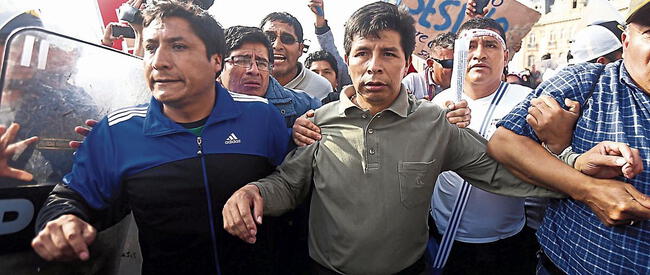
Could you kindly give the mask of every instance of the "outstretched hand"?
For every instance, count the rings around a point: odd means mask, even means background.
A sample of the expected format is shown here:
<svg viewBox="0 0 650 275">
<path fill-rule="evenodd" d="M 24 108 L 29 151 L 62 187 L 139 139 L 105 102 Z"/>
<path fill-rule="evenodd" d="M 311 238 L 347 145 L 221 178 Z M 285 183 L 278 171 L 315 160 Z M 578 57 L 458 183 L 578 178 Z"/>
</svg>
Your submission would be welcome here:
<svg viewBox="0 0 650 275">
<path fill-rule="evenodd" d="M 91 130 L 91 128 L 95 126 L 98 122 L 98 121 L 90 119 L 89 119 L 85 121 L 85 125 L 88 127 L 80 126 L 76 126 L 74 129 L 75 132 L 80 135 L 85 139 L 85 137 L 87 137 Z M 83 143 L 83 139 L 82 141 L 71 141 L 69 142 L 69 146 L 74 149 L 78 149 L 81 145 Z"/>
<path fill-rule="evenodd" d="M 23 151 L 30 145 L 38 141 L 38 137 L 34 136 L 24 140 L 12 144 L 20 128 L 20 125 L 16 123 L 12 123 L 7 129 L 5 126 L 0 126 L 0 177 L 12 178 L 24 181 L 30 181 L 34 178 L 32 174 L 23 170 L 17 169 L 9 166 L 8 162 L 14 155 Z"/>
</svg>

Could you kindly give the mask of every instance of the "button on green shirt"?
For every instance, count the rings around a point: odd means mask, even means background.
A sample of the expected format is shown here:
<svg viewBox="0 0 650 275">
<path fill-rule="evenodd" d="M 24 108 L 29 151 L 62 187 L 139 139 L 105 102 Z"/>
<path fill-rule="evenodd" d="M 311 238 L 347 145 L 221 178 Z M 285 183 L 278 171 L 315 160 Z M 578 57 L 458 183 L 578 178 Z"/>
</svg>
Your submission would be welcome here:
<svg viewBox="0 0 650 275">
<path fill-rule="evenodd" d="M 427 218 L 433 187 L 440 172 L 450 170 L 454 171 L 476 187 L 499 194 L 524 197 L 531 196 L 564 197 L 559 194 L 539 187 L 521 182 L 486 154 L 486 141 L 472 130 L 459 128 L 447 122 L 444 110 L 429 101 L 417 101 L 402 88 L 395 102 L 387 109 L 374 115 L 356 106 L 343 94 L 353 94 L 349 85 L 341 94 L 341 99 L 316 110 L 314 121 L 321 129 L 322 139 L 317 143 L 292 151 L 273 174 L 255 183 L 264 199 L 264 214 L 278 215 L 294 207 L 306 197 L 313 181 L 313 189 L 309 222 L 309 254 L 315 261 L 332 270 L 348 274 L 388 274 L 397 272 L 411 265 L 423 255 L 428 238 Z"/>
</svg>

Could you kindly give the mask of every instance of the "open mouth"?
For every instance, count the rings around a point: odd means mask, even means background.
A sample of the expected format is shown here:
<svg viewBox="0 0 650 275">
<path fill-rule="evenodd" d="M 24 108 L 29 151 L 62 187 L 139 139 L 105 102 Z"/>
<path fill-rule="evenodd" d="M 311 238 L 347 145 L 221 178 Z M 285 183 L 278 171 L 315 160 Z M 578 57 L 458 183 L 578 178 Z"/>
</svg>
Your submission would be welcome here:
<svg viewBox="0 0 650 275">
<path fill-rule="evenodd" d="M 286 56 L 279 54 L 274 54 L 274 63 L 278 63 L 283 62 L 287 60 Z"/>
</svg>

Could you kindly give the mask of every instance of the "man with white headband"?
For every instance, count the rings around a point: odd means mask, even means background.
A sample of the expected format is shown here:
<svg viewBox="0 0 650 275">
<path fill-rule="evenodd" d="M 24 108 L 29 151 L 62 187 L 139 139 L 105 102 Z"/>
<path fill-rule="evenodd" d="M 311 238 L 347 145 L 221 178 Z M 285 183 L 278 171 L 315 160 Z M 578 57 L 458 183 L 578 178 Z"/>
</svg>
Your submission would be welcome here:
<svg viewBox="0 0 650 275">
<path fill-rule="evenodd" d="M 433 217 L 437 230 L 431 230 L 441 247 L 436 254 L 438 267 L 443 266 L 444 258 L 448 257 L 444 269 L 444 274 L 530 274 L 534 272 L 535 262 L 535 251 L 527 248 L 534 247 L 535 240 L 533 231 L 525 226 L 524 198 L 517 198 L 494 194 L 472 187 L 456 173 L 450 171 L 439 174 L 433 193 L 431 208 Z M 505 41 L 505 33 L 502 27 L 491 18 L 474 18 L 464 23 L 459 30 L 459 39 L 465 39 L 469 41 L 467 67 L 460 99 L 466 100 L 472 112 L 469 127 L 488 140 L 496 128 L 496 123 L 531 92 L 530 88 L 501 81 L 503 72 L 508 60 L 508 52 Z M 446 101 L 458 101 L 457 91 L 448 88 L 432 100 L 442 106 Z M 468 264 L 468 259 L 472 259 L 472 264 Z"/>
</svg>

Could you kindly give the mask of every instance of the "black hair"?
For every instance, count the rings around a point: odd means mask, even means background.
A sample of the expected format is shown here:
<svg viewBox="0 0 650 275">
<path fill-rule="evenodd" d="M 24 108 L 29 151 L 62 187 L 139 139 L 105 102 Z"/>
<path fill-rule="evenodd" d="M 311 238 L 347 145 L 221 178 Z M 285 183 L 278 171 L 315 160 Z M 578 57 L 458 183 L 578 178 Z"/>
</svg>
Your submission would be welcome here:
<svg viewBox="0 0 650 275">
<path fill-rule="evenodd" d="M 230 56 L 233 51 L 238 49 L 247 43 L 258 43 L 263 45 L 267 50 L 269 62 L 272 64 L 273 62 L 273 51 L 271 43 L 261 30 L 261 29 L 256 27 L 242 26 L 233 26 L 225 29 L 225 39 L 226 49 L 224 57 Z"/>
<path fill-rule="evenodd" d="M 213 5 L 214 1 L 215 0 L 193 0 L 193 3 L 201 8 L 205 10 L 207 10 Z"/>
<path fill-rule="evenodd" d="M 505 32 L 503 28 L 499 23 L 494 20 L 490 18 L 472 18 L 461 25 L 458 31 L 458 34 L 465 30 L 472 29 L 484 29 L 495 30 L 501 37 L 506 44 L 506 37 Z"/>
<path fill-rule="evenodd" d="M 375 2 L 364 6 L 354 12 L 345 25 L 344 46 L 346 57 L 350 54 L 353 40 L 355 36 L 366 37 L 378 37 L 379 32 L 387 30 L 395 31 L 401 35 L 400 42 L 407 61 L 410 57 L 415 47 L 415 33 L 414 20 L 408 12 L 403 6 L 398 6 L 385 2 Z"/>
<path fill-rule="evenodd" d="M 304 64 L 306 68 L 311 68 L 312 63 L 316 61 L 325 61 L 329 63 L 329 64 L 332 68 L 335 74 L 337 79 L 338 79 L 338 63 L 334 56 L 330 53 L 324 50 L 320 50 L 315 52 L 310 53 L 306 59 Z"/>
<path fill-rule="evenodd" d="M 613 62 L 619 59 L 623 52 L 622 47 L 620 47 L 620 48 L 604 55 L 602 57 L 606 58 L 609 62 Z M 592 63 L 596 63 L 599 57 L 597 57 L 587 62 Z"/>
<path fill-rule="evenodd" d="M 266 23 L 271 22 L 277 21 L 289 24 L 294 28 L 295 34 L 299 43 L 303 43 L 303 29 L 301 23 L 292 15 L 286 12 L 273 12 L 264 17 L 261 22 L 259 28 L 263 28 Z"/>
<path fill-rule="evenodd" d="M 191 3 L 173 0 L 168 0 L 164 1 L 158 1 L 154 4 L 149 6 L 142 12 L 143 16 L 143 25 L 146 29 L 153 20 L 174 17 L 178 17 L 187 20 L 195 34 L 201 39 L 205 46 L 206 50 L 206 54 L 208 58 L 215 54 L 219 54 L 223 59 L 225 52 L 225 44 L 224 31 L 221 25 L 206 11 Z M 219 71 L 217 75 L 221 73 Z"/>
<path fill-rule="evenodd" d="M 445 32 L 437 35 L 432 42 L 432 44 L 433 48 L 438 47 L 440 47 L 446 49 L 454 49 L 455 40 L 457 39 L 457 35 L 451 32 Z"/>
</svg>

